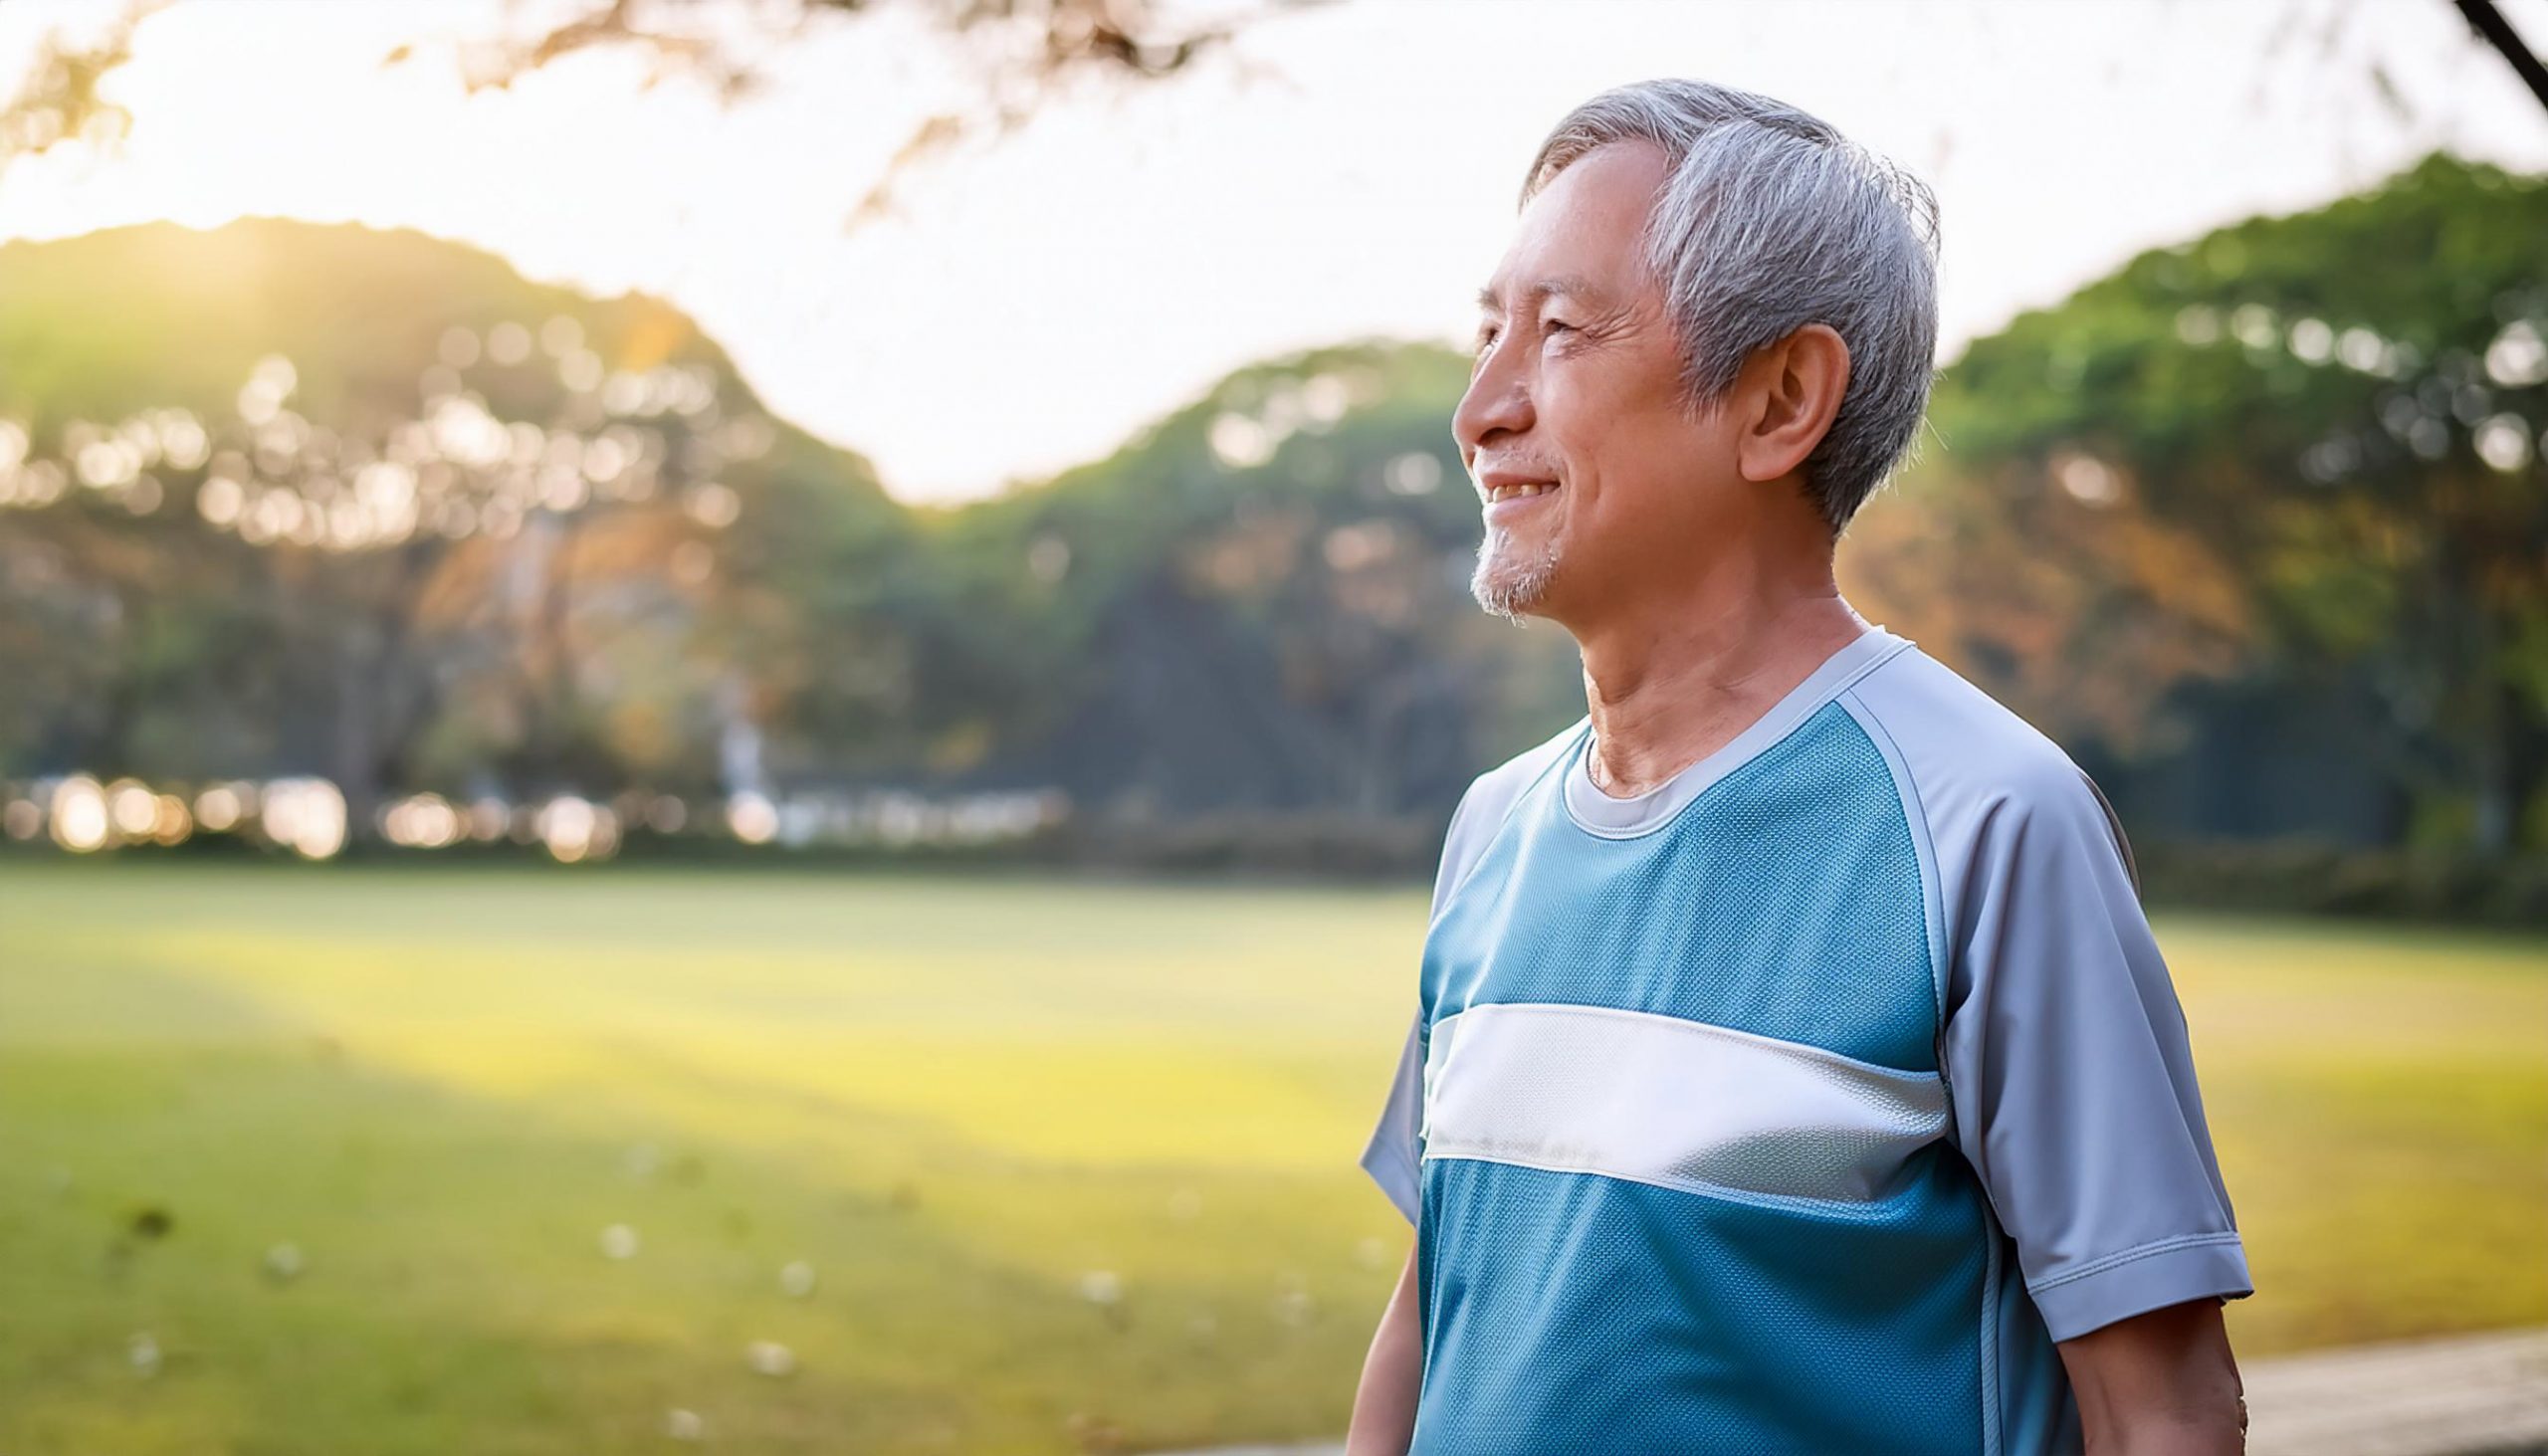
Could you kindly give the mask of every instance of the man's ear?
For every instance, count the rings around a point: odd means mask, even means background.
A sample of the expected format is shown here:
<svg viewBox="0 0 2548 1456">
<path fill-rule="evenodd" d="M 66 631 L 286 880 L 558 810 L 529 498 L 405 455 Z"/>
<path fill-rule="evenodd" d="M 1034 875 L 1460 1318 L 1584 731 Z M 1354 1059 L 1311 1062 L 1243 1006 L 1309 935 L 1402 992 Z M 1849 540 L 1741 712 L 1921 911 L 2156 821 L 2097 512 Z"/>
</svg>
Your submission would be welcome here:
<svg viewBox="0 0 2548 1456">
<path fill-rule="evenodd" d="M 1846 391 L 1850 370 L 1849 350 L 1834 329 L 1812 322 L 1754 352 L 1738 377 L 1735 395 L 1742 407 L 1741 426 L 1736 442 L 1738 468 L 1746 481 L 1776 481 L 1798 471 L 1828 430 Z"/>
</svg>

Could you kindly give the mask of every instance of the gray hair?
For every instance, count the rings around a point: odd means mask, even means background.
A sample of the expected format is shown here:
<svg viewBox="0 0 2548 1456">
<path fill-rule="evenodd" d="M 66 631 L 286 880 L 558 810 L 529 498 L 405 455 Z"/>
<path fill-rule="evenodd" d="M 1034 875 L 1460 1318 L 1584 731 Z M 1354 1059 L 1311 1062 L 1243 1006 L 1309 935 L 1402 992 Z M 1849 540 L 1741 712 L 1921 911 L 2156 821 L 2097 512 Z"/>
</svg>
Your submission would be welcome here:
<svg viewBox="0 0 2548 1456">
<path fill-rule="evenodd" d="M 1672 168 L 1646 223 L 1644 245 L 1684 357 L 1683 384 L 1692 403 L 1703 408 L 1723 398 L 1750 353 L 1811 322 L 1830 326 L 1847 346 L 1851 373 L 1834 420 L 1805 462 L 1807 490 L 1836 530 L 1911 453 L 1936 371 L 1938 205 L 1926 184 L 1805 111 L 1763 96 L 1692 80 L 1654 80 L 1612 89 L 1580 105 L 1551 131 L 1533 163 L 1519 199 L 1524 205 L 1566 167 L 1602 144 L 1638 138 L 1660 146 Z"/>
</svg>

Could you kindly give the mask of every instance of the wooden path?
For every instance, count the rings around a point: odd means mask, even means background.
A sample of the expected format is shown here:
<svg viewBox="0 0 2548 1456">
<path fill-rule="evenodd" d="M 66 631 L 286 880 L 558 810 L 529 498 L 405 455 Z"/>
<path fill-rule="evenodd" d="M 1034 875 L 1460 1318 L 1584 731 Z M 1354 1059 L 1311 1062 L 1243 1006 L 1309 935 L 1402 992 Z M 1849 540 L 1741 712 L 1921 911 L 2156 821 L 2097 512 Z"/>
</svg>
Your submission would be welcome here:
<svg viewBox="0 0 2548 1456">
<path fill-rule="evenodd" d="M 2528 1330 L 2347 1349 L 2260 1361 L 2242 1373 L 2250 1412 L 2250 1451 L 2256 1456 L 2497 1456 L 2548 1452 L 2548 1330 Z"/>
</svg>

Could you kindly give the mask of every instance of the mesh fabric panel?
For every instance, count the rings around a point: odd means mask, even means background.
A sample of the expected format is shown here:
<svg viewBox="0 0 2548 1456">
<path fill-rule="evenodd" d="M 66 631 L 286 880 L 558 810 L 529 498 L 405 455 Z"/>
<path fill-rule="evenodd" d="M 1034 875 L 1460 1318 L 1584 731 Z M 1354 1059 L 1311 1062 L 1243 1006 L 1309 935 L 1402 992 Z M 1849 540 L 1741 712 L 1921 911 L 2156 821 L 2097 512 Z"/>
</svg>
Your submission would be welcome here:
<svg viewBox="0 0 2548 1456">
<path fill-rule="evenodd" d="M 1621 1180 L 1465 1159 L 1428 1159 L 1423 1170 L 1423 1216 L 1431 1244 L 1470 1255 L 1436 1259 L 1424 1293 L 1426 1372 L 1410 1456 L 1973 1456 L 1984 1449 L 1978 1344 L 1984 1249 L 1971 1191 L 1953 1176 L 1941 1144 L 1901 1195 L 1842 1214 L 1749 1206 Z"/>
<path fill-rule="evenodd" d="M 1553 775 L 1526 793 L 1427 941 L 1422 984 L 1428 1022 L 1483 1002 L 1552 1002 L 1607 1006 L 1670 1015 L 1804 1043 L 1902 1071 L 1935 1071 L 1937 1019 L 1922 882 L 1909 827 L 1886 761 L 1843 708 L 1834 703 L 1704 792 L 1661 828 L 1633 839 L 1602 839 L 1568 818 Z M 1583 771 L 1570 756 L 1552 774 Z"/>
</svg>

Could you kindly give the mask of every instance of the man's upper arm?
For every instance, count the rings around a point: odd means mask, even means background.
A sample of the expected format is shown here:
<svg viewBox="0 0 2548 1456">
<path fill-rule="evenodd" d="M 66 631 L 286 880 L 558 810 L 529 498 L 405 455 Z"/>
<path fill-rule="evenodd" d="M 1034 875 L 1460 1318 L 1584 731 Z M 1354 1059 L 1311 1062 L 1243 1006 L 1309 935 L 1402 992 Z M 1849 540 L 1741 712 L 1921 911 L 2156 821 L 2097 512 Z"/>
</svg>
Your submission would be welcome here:
<svg viewBox="0 0 2548 1456">
<path fill-rule="evenodd" d="M 2051 1338 L 2064 1342 L 2133 1316 L 2194 1300 L 2241 1297 L 2251 1291 L 2243 1250 L 2205 1122 L 2184 1018 L 2168 972 L 2139 905 L 2122 840 L 2092 784 L 2063 758 L 2017 774 L 2013 789 L 1976 814 L 1971 826 L 1959 903 L 1947 910 L 1952 958 L 1944 1060 L 1960 1144 L 1984 1182 Z"/>
</svg>

